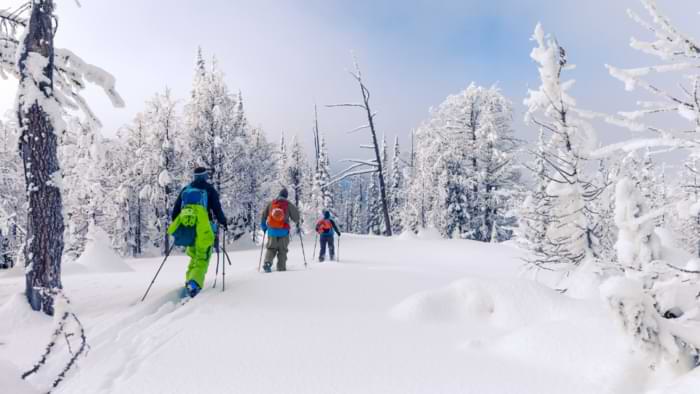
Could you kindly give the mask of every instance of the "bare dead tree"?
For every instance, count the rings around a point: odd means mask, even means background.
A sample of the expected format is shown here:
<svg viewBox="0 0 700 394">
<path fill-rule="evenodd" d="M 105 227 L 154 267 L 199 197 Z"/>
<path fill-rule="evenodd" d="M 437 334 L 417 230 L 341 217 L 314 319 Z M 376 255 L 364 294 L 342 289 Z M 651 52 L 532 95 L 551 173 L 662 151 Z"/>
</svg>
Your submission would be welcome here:
<svg viewBox="0 0 700 394">
<path fill-rule="evenodd" d="M 317 107 L 318 106 L 314 105 L 314 126 L 313 130 L 314 142 L 315 164 L 315 169 L 314 167 L 315 174 L 319 169 L 320 147 L 320 138 L 319 136 L 320 132 L 319 128 L 318 115 Z"/>
<path fill-rule="evenodd" d="M 364 130 L 370 130 L 372 141 L 372 145 L 363 145 L 362 148 L 373 150 L 376 158 L 367 161 L 359 160 L 346 160 L 352 163 L 349 167 L 336 176 L 330 183 L 331 185 L 349 177 L 367 174 L 376 174 L 379 180 L 380 192 L 385 228 L 385 236 L 391 236 L 392 232 L 389 211 L 385 179 L 381 154 L 381 149 L 377 137 L 374 119 L 377 114 L 371 110 L 370 103 L 370 99 L 371 95 L 363 80 L 361 71 L 358 62 L 354 58 L 354 71 L 350 71 L 351 76 L 357 81 L 361 90 L 362 98 L 362 103 L 349 103 L 329 105 L 326 107 L 333 108 L 338 107 L 357 108 L 361 109 L 366 113 L 368 124 L 353 129 L 348 133 L 352 133 Z"/>
</svg>

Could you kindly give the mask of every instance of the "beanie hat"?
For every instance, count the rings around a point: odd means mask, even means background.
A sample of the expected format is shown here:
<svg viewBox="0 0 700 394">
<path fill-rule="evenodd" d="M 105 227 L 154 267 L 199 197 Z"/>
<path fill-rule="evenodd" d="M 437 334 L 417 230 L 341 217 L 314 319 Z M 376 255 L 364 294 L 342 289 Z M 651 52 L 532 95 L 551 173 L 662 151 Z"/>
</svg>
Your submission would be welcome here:
<svg viewBox="0 0 700 394">
<path fill-rule="evenodd" d="M 286 198 L 284 199 L 288 198 L 288 190 L 286 188 L 282 188 L 279 193 L 279 197 Z"/>
<path fill-rule="evenodd" d="M 194 180 L 204 180 L 204 181 L 208 180 L 209 176 L 209 175 L 206 168 L 202 167 L 196 167 L 194 171 Z"/>
<path fill-rule="evenodd" d="M 331 215 L 331 214 L 329 210 L 325 210 L 324 209 L 323 214 L 324 219 L 330 219 Z"/>
</svg>

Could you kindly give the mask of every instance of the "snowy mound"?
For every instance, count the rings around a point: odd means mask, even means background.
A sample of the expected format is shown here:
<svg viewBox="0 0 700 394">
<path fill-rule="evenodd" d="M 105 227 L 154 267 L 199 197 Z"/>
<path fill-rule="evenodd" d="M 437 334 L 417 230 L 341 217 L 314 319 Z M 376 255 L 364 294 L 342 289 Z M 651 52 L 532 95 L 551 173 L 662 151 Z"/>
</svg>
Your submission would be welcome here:
<svg viewBox="0 0 700 394">
<path fill-rule="evenodd" d="M 416 234 L 412 231 L 410 230 L 406 230 L 396 237 L 396 239 L 404 241 L 409 241 L 416 240 L 417 238 Z"/>
<path fill-rule="evenodd" d="M 521 279 L 480 279 L 468 278 L 453 283 L 441 289 L 415 294 L 392 309 L 392 317 L 403 320 L 414 320 L 430 322 L 447 322 L 454 323 L 480 321 L 500 329 L 513 329 L 544 320 L 559 319 L 577 312 L 583 304 L 578 301 L 567 298 L 552 290 L 537 283 Z"/>
<path fill-rule="evenodd" d="M 79 267 L 85 267 L 88 272 L 129 272 L 133 270 L 113 251 L 110 245 L 109 237 L 105 231 L 96 226 L 91 226 L 90 230 L 87 236 L 88 239 L 85 250 L 82 254 L 72 265 Z M 78 268 L 74 271 L 80 271 Z"/>
<path fill-rule="evenodd" d="M 2 342 L 4 335 L 13 333 L 20 327 L 27 325 L 38 325 L 51 319 L 32 311 L 28 304 L 24 294 L 13 294 L 0 305 L 0 342 Z"/>
<path fill-rule="evenodd" d="M 425 228 L 420 231 L 418 235 L 418 238 L 422 240 L 443 240 L 443 238 L 438 229 L 437 229 L 433 227 L 428 227 L 430 228 Z"/>
</svg>

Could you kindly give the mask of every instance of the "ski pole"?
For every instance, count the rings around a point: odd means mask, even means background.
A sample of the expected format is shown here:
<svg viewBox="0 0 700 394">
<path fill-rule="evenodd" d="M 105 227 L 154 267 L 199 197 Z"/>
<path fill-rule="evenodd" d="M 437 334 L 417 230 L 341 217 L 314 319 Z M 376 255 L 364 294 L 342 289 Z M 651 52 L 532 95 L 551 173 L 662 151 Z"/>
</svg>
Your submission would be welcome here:
<svg viewBox="0 0 700 394">
<path fill-rule="evenodd" d="M 174 242 L 167 251 L 165 256 L 161 264 L 146 291 L 144 295 L 141 300 L 141 302 L 143 302 L 147 296 L 151 288 L 159 274 L 170 254 L 175 245 Z"/>
<path fill-rule="evenodd" d="M 217 285 L 219 267 L 220 257 L 218 241 L 218 233 L 217 231 L 216 238 L 217 244 L 216 251 L 217 255 L 216 262 L 215 281 L 214 280 L 213 288 L 216 288 L 216 283 Z"/>
<path fill-rule="evenodd" d="M 260 272 L 262 265 L 263 252 L 265 244 L 266 231 L 263 232 L 263 237 L 261 245 L 260 255 L 259 262 L 258 272 Z"/>
<path fill-rule="evenodd" d="M 309 268 L 307 266 L 307 261 L 305 255 L 303 240 L 303 238 L 301 234 L 301 231 L 298 231 L 299 236 L 301 244 L 302 252 L 303 255 L 305 268 Z"/>
<path fill-rule="evenodd" d="M 316 248 L 318 241 L 318 232 L 315 232 L 314 245 L 313 253 L 312 258 L 316 259 Z"/>
<path fill-rule="evenodd" d="M 222 258 L 223 274 L 223 281 L 222 292 L 225 291 L 225 274 L 226 260 L 231 267 L 232 263 L 230 258 L 226 250 L 226 236 L 227 230 L 225 230 L 224 233 L 223 249 L 223 253 L 224 257 Z M 224 258 L 226 259 L 224 262 Z"/>
<path fill-rule="evenodd" d="M 222 265 L 222 292 L 226 291 L 225 290 L 225 277 L 226 265 L 225 260 Z M 223 249 L 224 257 L 228 256 L 227 255 L 226 250 L 226 229 L 224 229 L 223 240 Z"/>
<path fill-rule="evenodd" d="M 337 257 L 336 261 L 339 262 L 340 262 L 340 245 L 341 237 L 339 234 L 338 239 L 338 244 Z"/>
</svg>

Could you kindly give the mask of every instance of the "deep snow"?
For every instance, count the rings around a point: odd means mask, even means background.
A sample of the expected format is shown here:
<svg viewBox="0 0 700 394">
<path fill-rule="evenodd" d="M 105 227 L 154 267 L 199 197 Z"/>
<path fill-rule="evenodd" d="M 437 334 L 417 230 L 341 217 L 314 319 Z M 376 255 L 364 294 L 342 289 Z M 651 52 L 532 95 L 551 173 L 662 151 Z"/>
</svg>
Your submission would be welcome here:
<svg viewBox="0 0 700 394">
<path fill-rule="evenodd" d="M 204 293 L 182 306 L 178 297 L 188 259 L 179 255 L 168 261 L 145 303 L 138 302 L 161 261 L 157 258 L 126 261 L 131 271 L 109 255 L 110 263 L 82 260 L 74 264 L 100 268 L 75 270 L 64 275 L 64 286 L 88 332 L 91 350 L 56 393 L 476 393 L 482 394 L 503 393 L 643 393 L 656 387 L 655 393 L 690 393 L 698 374 L 690 374 L 675 382 L 651 371 L 640 355 L 632 352 L 630 343 L 599 299 L 575 300 L 523 277 L 520 251 L 510 243 L 497 245 L 463 241 L 445 241 L 426 234 L 420 237 L 405 235 L 394 238 L 343 236 L 340 262 L 312 263 L 305 270 L 298 239 L 292 242 L 288 273 L 257 274 L 259 248 L 230 251 L 233 267 L 227 267 L 226 292 L 221 293 L 221 276 L 215 289 L 211 288 L 217 260 L 213 257 Z M 32 386 L 15 378 L 19 372 L 28 369 L 37 359 L 51 334 L 51 319 L 29 311 L 21 294 L 23 284 L 21 270 L 0 274 L 0 387 L 11 387 L 13 393 L 44 392 L 51 377 L 47 374 L 31 379 Z M 313 239 L 306 239 L 306 258 L 311 258 Z M 100 250 L 91 250 L 93 260 L 102 259 Z"/>
</svg>

